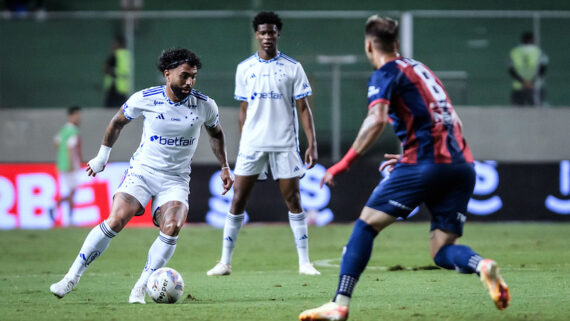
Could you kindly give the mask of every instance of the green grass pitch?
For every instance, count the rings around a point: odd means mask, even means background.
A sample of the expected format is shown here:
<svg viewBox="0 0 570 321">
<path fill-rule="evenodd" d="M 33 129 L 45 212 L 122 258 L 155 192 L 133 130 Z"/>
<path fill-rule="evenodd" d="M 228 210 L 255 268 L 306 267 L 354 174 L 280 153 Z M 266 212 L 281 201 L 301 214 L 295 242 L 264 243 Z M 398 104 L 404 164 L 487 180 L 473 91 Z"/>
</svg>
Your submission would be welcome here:
<svg viewBox="0 0 570 321">
<path fill-rule="evenodd" d="M 190 225 L 183 229 L 174 256 L 168 265 L 180 271 L 186 284 L 184 299 L 173 305 L 153 304 L 147 296 L 147 305 L 129 305 L 127 301 L 131 289 L 145 263 L 147 250 L 158 234 L 158 229 L 127 228 L 116 237 L 107 251 L 90 266 L 76 289 L 60 301 L 49 292 L 49 285 L 62 277 L 77 254 L 88 229 L 59 229 L 43 231 L 0 231 L 0 320 L 295 320 L 301 311 L 325 303 L 335 292 L 341 252 L 352 230 L 352 225 L 337 225 L 310 229 L 310 255 L 323 275 L 315 277 L 297 275 L 297 255 L 288 225 L 265 225 L 247 226 L 241 231 L 233 262 L 233 275 L 226 277 L 207 277 L 205 272 L 215 264 L 220 254 L 221 231 L 206 226 Z M 451 271 L 425 268 L 433 265 L 428 252 L 428 223 L 398 223 L 384 231 L 377 237 L 372 258 L 355 291 L 350 312 L 350 320 L 570 320 L 570 225 L 525 223 L 499 224 L 467 224 L 461 243 L 468 244 L 483 256 L 493 258 L 499 262 L 504 277 L 511 289 L 511 306 L 505 311 L 496 310 L 485 289 L 474 275 L 464 275 Z"/>
</svg>

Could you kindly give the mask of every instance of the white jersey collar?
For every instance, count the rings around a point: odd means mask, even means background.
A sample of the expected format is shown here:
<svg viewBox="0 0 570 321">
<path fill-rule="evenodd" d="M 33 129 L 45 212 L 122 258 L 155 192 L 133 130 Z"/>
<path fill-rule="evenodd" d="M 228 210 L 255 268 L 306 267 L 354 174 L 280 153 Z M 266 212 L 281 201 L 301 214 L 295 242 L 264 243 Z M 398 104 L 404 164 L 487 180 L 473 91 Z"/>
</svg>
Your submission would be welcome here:
<svg viewBox="0 0 570 321">
<path fill-rule="evenodd" d="M 269 60 L 265 60 L 259 57 L 258 52 L 255 53 L 255 56 L 259 62 L 266 63 L 270 63 L 277 60 L 281 57 L 281 53 L 282 52 L 278 51 L 276 56 L 273 58 Z"/>
<path fill-rule="evenodd" d="M 183 100 L 179 102 L 175 102 L 171 101 L 167 95 L 166 96 L 165 87 L 164 85 L 163 88 L 162 93 L 165 100 L 171 105 L 176 106 L 180 106 L 185 104 L 188 100 L 190 96 L 190 94 L 184 99 Z"/>
</svg>

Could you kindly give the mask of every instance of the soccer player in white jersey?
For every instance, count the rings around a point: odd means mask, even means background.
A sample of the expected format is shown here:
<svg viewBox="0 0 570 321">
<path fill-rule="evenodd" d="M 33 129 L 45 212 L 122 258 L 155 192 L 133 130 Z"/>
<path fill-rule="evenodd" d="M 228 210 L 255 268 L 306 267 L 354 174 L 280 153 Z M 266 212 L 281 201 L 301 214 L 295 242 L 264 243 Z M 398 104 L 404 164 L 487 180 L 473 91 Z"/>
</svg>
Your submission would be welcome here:
<svg viewBox="0 0 570 321">
<path fill-rule="evenodd" d="M 160 228 L 159 235 L 149 250 L 146 264 L 129 297 L 129 303 L 145 303 L 146 281 L 153 271 L 164 266 L 174 253 L 179 233 L 187 217 L 191 160 L 196 148 L 202 124 L 209 135 L 211 148 L 222 168 L 221 177 L 225 193 L 231 188 L 233 181 L 228 165 L 223 131 L 218 119 L 218 108 L 214 100 L 193 89 L 198 71 L 201 66 L 199 58 L 192 52 L 186 49 L 170 49 L 164 51 L 158 61 L 158 69 L 163 73 L 167 85 L 155 87 L 140 91 L 132 95 L 111 120 L 105 132 L 101 147 L 97 156 L 88 162 L 87 172 L 91 177 L 103 171 L 108 160 L 111 149 L 123 127 L 133 119 L 140 116 L 144 117 L 143 132 L 140 145 L 132 158 L 124 179 L 115 194 L 109 218 L 91 230 L 84 242 L 76 259 L 62 280 L 51 285 L 50 291 L 60 299 L 76 286 L 82 274 L 91 263 L 104 252 L 113 237 L 122 230 L 133 216 L 142 215 L 146 204 L 152 199 L 151 206 L 154 224 Z"/>
<path fill-rule="evenodd" d="M 274 12 L 261 12 L 253 20 L 253 27 L 260 49 L 253 55 L 239 64 L 236 72 L 235 99 L 240 101 L 240 111 L 239 124 L 241 131 L 240 147 L 234 171 L 235 177 L 234 194 L 230 210 L 226 218 L 223 234 L 222 256 L 220 262 L 209 271 L 206 275 L 229 275 L 231 271 L 231 260 L 238 234 L 244 219 L 244 210 L 251 191 L 258 177 L 264 178 L 269 167 L 274 179 L 279 181 L 279 186 L 289 212 L 289 220 L 297 248 L 299 260 L 299 274 L 316 275 L 320 274 L 310 262 L 308 251 L 308 232 L 306 216 L 300 203 L 299 180 L 305 173 L 304 163 L 299 154 L 297 113 L 299 113 L 308 144 L 304 160 L 307 167 L 311 169 L 317 161 L 317 147 L 313 119 L 307 98 L 311 93 L 311 87 L 300 63 L 278 51 L 277 44 L 282 26 L 280 18 Z"/>
</svg>

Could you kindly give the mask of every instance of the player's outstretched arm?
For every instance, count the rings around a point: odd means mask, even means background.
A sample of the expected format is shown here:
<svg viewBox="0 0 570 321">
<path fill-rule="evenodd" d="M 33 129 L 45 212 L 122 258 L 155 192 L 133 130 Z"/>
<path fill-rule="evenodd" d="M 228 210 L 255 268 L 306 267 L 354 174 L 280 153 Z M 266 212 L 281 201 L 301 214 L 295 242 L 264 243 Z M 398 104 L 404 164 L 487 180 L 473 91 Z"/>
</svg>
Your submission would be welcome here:
<svg viewBox="0 0 570 321">
<path fill-rule="evenodd" d="M 305 153 L 305 157 L 304 161 L 308 166 L 308 168 L 312 168 L 316 164 L 318 160 L 318 155 L 316 137 L 313 116 L 306 97 L 302 98 L 303 99 L 296 100 L 296 104 L 303 128 L 308 141 L 308 145 L 307 149 Z"/>
<path fill-rule="evenodd" d="M 379 103 L 370 107 L 367 116 L 363 122 L 356 138 L 346 155 L 337 163 L 328 169 L 321 181 L 321 185 L 326 184 L 330 186 L 334 186 L 334 178 L 335 176 L 348 170 L 351 164 L 373 144 L 380 136 L 388 120 L 388 104 L 384 103 Z"/>
<path fill-rule="evenodd" d="M 104 169 L 109 157 L 112 147 L 118 138 L 123 127 L 131 121 L 124 115 L 122 107 L 113 117 L 106 128 L 102 143 L 99 152 L 96 157 L 90 160 L 87 165 L 86 171 L 88 174 L 88 176 L 94 176 L 100 172 Z"/>
<path fill-rule="evenodd" d="M 222 128 L 220 124 L 218 124 L 212 128 L 205 127 L 210 137 L 210 144 L 212 151 L 218 160 L 222 168 L 220 176 L 223 184 L 224 190 L 221 194 L 224 195 L 230 190 L 234 182 L 234 180 L 230 172 L 230 168 L 227 159 L 227 153 L 225 143 L 225 136 Z"/>
</svg>

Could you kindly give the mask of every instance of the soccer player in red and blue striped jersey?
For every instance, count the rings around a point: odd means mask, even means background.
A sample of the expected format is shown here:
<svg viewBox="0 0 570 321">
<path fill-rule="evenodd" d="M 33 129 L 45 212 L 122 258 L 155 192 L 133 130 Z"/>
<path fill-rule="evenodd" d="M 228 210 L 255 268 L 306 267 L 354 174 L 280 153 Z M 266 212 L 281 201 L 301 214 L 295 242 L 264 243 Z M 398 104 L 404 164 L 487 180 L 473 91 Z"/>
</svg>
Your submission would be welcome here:
<svg viewBox="0 0 570 321">
<path fill-rule="evenodd" d="M 412 59 L 401 57 L 398 53 L 398 23 L 394 20 L 374 15 L 367 20 L 365 32 L 365 51 L 370 62 L 376 70 L 370 77 L 368 91 L 369 111 L 353 144 L 343 159 L 327 170 L 320 184 L 334 185 L 334 177 L 348 170 L 351 164 L 375 142 L 382 132 L 387 122 L 391 123 L 397 135 L 402 142 L 403 155 L 386 155 L 389 161 L 380 168 L 388 166 L 391 172 L 389 177 L 383 181 L 375 188 L 356 222 L 342 258 L 337 292 L 331 303 L 300 313 L 299 320 L 346 320 L 348 316 L 348 307 L 353 290 L 371 255 L 374 239 L 381 230 L 395 222 L 400 217 L 406 218 L 413 209 L 424 202 L 432 215 L 431 222 L 430 252 L 435 264 L 446 269 L 454 269 L 462 273 L 477 273 L 487 287 L 496 307 L 502 311 L 508 306 L 510 298 L 509 290 L 501 276 L 496 262 L 482 257 L 467 246 L 457 244 L 458 238 L 462 235 L 467 205 L 475 184 L 475 174 L 472 155 L 462 133 L 462 125 L 441 82 L 431 70 L 421 63 Z"/>
</svg>

